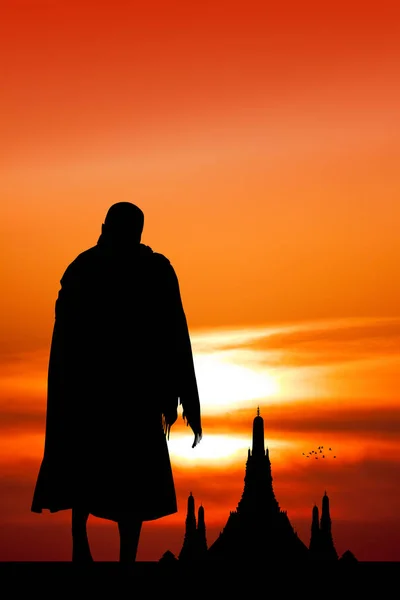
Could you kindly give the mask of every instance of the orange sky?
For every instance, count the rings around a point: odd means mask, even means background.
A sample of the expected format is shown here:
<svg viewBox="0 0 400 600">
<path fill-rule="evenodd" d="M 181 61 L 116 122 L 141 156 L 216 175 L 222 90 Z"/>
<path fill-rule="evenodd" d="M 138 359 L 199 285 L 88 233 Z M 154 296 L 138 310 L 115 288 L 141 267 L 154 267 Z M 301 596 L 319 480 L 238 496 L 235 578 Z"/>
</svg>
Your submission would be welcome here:
<svg viewBox="0 0 400 600">
<path fill-rule="evenodd" d="M 0 167 L 0 468 L 0 560 L 68 560 L 70 556 L 69 513 L 39 516 L 29 513 L 31 497 L 43 446 L 47 360 L 59 280 L 70 260 L 97 240 L 107 207 L 117 200 L 135 201 L 146 213 L 143 241 L 170 258 L 178 275 L 192 337 L 204 417 L 204 439 L 194 451 L 182 422 L 175 426 L 170 444 L 179 503 L 179 514 L 144 526 L 138 559 L 157 560 L 166 549 L 180 551 L 188 492 L 204 504 L 209 544 L 215 538 L 240 498 L 252 419 L 259 403 L 264 417 L 277 499 L 307 544 L 313 504 L 329 491 L 334 536 L 339 553 L 349 548 L 363 560 L 400 560 L 399 482 L 400 285 L 398 275 L 400 252 L 400 171 L 399 5 L 395 2 L 281 2 L 272 7 L 262 2 L 145 3 L 5 0 L 0 21 L 1 88 L 0 107 L 1 154 Z M 112 561 L 117 554 L 117 534 L 112 525 L 95 520 L 90 523 L 94 557 Z M 337 448 L 338 460 L 322 466 L 303 460 L 302 451 L 322 444 Z"/>
</svg>

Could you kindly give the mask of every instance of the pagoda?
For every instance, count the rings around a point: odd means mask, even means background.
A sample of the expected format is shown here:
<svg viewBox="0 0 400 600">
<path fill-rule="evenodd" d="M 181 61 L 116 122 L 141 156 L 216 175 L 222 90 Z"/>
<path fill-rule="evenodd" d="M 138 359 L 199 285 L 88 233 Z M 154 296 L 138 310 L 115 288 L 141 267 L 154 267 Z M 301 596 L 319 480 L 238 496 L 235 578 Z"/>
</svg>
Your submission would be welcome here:
<svg viewBox="0 0 400 600">
<path fill-rule="evenodd" d="M 318 507 L 315 505 L 312 512 L 312 517 L 311 534 L 309 548 L 312 558 L 319 560 L 338 560 L 338 555 L 334 543 L 332 533 L 332 523 L 330 514 L 329 499 L 325 490 L 325 493 L 322 499 L 322 512 L 320 522 L 319 517 Z"/>
<path fill-rule="evenodd" d="M 204 511 L 204 508 L 201 504 L 198 510 L 198 518 L 196 524 L 195 507 L 195 500 L 191 491 L 188 498 L 187 513 L 185 524 L 185 531 L 183 544 L 179 556 L 179 561 L 190 561 L 201 560 L 205 558 L 207 553 L 207 546 L 206 531 Z"/>
<path fill-rule="evenodd" d="M 252 448 L 248 453 L 245 472 L 243 493 L 235 511 L 231 511 L 226 524 L 216 540 L 208 549 L 208 559 L 217 560 L 251 560 L 290 561 L 309 560 L 309 551 L 307 547 L 300 539 L 291 524 L 286 511 L 281 510 L 273 489 L 273 482 L 269 450 L 265 449 L 264 434 L 264 421 L 258 408 L 253 423 Z"/>
</svg>

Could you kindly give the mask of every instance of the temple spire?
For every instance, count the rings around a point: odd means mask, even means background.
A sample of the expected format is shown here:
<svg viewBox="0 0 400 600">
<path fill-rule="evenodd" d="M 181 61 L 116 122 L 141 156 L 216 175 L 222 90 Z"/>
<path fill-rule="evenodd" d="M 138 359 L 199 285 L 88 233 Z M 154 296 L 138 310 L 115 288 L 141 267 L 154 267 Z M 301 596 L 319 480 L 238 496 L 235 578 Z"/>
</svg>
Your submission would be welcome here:
<svg viewBox="0 0 400 600">
<path fill-rule="evenodd" d="M 320 536 L 319 517 L 319 513 L 318 506 L 315 504 L 312 510 L 312 515 L 311 534 L 309 548 L 310 551 L 315 554 L 319 552 L 320 546 Z"/>
<path fill-rule="evenodd" d="M 264 433 L 264 423 L 263 419 L 260 415 L 260 410 L 257 406 L 257 414 L 253 422 L 253 429 L 252 452 L 252 456 L 265 456 Z"/>
<path fill-rule="evenodd" d="M 255 415 L 253 421 L 252 451 L 248 453 L 245 470 L 244 487 L 236 511 L 231 511 L 226 525 L 208 551 L 208 558 L 225 559 L 236 561 L 252 561 L 257 564 L 262 558 L 266 566 L 278 558 L 286 563 L 298 557 L 300 561 L 308 555 L 308 548 L 300 539 L 290 522 L 286 512 L 281 510 L 274 494 L 271 466 L 268 447 L 265 451 L 264 434 L 264 422 L 260 412 L 260 406 L 256 406 Z"/>
<path fill-rule="evenodd" d="M 205 558 L 208 548 L 206 534 L 206 528 L 205 521 L 204 508 L 201 504 L 198 510 L 197 538 L 197 543 L 198 545 L 197 550 L 197 554 L 199 559 Z"/>
<path fill-rule="evenodd" d="M 325 558 L 332 559 L 337 559 L 338 557 L 334 544 L 332 535 L 331 524 L 332 524 L 331 519 L 330 513 L 329 498 L 325 490 L 325 493 L 322 499 L 322 512 L 320 522 L 320 529 L 321 551 Z"/>
<path fill-rule="evenodd" d="M 197 544 L 196 520 L 195 511 L 195 505 L 194 498 L 191 491 L 188 498 L 187 507 L 187 514 L 185 524 L 185 532 L 183 545 L 181 551 L 179 555 L 179 559 L 188 560 L 192 559 L 196 556 Z"/>
</svg>

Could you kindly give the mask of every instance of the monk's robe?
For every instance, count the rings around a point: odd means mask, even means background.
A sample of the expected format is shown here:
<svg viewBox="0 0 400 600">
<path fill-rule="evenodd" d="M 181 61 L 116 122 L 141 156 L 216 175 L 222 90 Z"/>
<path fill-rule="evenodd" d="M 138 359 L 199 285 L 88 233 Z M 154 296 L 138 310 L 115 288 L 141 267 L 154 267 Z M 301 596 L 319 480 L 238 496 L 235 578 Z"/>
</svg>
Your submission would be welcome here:
<svg viewBox="0 0 400 600">
<path fill-rule="evenodd" d="M 31 511 L 40 513 L 44 508 L 54 512 L 79 506 L 96 516 L 117 521 L 124 515 L 130 514 L 142 520 L 153 520 L 177 512 L 177 505 L 173 476 L 165 431 L 166 424 L 181 402 L 184 417 L 189 425 L 200 426 L 200 406 L 190 338 L 176 273 L 166 257 L 139 243 L 123 249 L 108 242 L 103 233 L 95 246 L 80 254 L 68 267 L 63 275 L 55 309 L 55 319 L 49 359 L 44 453 L 33 496 Z"/>
</svg>

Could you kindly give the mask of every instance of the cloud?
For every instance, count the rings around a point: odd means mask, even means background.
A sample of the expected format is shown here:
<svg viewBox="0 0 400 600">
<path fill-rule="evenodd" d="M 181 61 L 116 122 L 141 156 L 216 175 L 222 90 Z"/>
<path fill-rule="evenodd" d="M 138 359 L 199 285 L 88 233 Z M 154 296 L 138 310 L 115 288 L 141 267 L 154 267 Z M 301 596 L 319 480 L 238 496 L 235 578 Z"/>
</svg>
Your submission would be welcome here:
<svg viewBox="0 0 400 600">
<path fill-rule="evenodd" d="M 5 434 L 9 435 L 16 434 L 21 434 L 44 433 L 45 427 L 45 404 L 41 409 L 20 403 L 10 402 L 3 401 L 0 402 L 0 434 Z"/>
<path fill-rule="evenodd" d="M 352 401 L 347 402 L 342 400 L 321 398 L 316 400 L 264 404 L 261 409 L 261 413 L 264 419 L 264 425 L 266 436 L 270 432 L 284 440 L 290 433 L 298 437 L 302 434 L 345 434 L 349 436 L 395 438 L 400 435 L 400 400 L 397 407 L 381 405 L 378 399 L 375 407 L 371 407 L 369 402 L 365 408 L 361 400 L 358 407 L 354 406 Z M 252 424 L 256 411 L 252 408 L 233 411 L 222 415 L 204 416 L 203 421 L 204 436 L 208 431 L 213 433 L 242 434 L 251 435 Z"/>
<path fill-rule="evenodd" d="M 338 323 L 333 323 L 329 326 L 292 331 L 285 331 L 252 341 L 248 346 L 257 352 L 264 353 L 264 361 L 271 366 L 302 367 L 325 366 L 398 356 L 400 357 L 400 320 L 371 320 L 362 324 L 349 320 L 348 324 Z"/>
<path fill-rule="evenodd" d="M 258 327 L 230 332 L 226 331 L 205 333 L 193 336 L 195 351 L 206 352 L 222 350 L 227 353 L 240 350 L 248 352 L 247 357 L 251 357 L 271 366 L 316 366 L 362 360 L 386 356 L 400 356 L 400 319 L 396 318 L 381 319 L 377 318 L 361 319 L 357 318 L 339 319 L 341 320 L 308 322 L 268 327 Z M 246 353 L 242 352 L 241 356 L 246 359 Z"/>
</svg>

